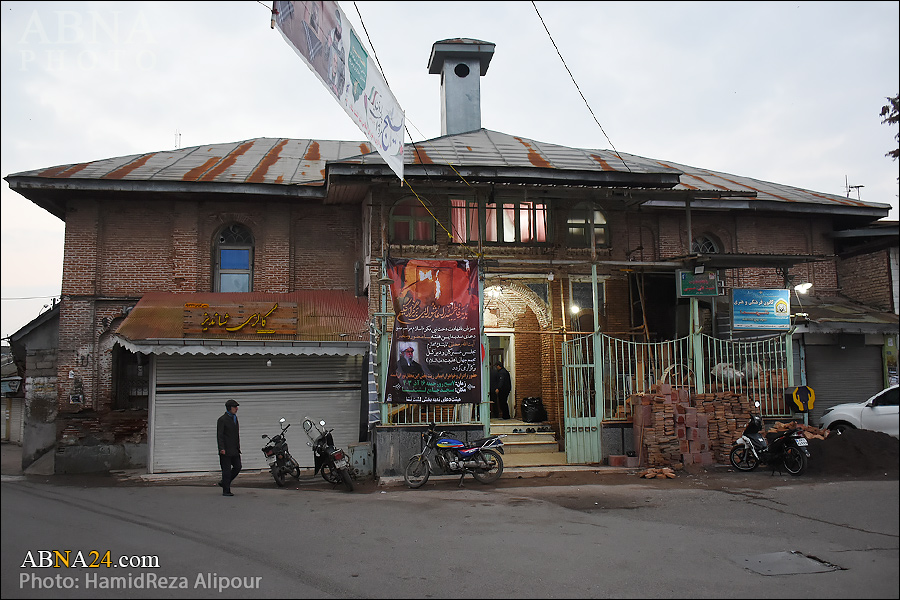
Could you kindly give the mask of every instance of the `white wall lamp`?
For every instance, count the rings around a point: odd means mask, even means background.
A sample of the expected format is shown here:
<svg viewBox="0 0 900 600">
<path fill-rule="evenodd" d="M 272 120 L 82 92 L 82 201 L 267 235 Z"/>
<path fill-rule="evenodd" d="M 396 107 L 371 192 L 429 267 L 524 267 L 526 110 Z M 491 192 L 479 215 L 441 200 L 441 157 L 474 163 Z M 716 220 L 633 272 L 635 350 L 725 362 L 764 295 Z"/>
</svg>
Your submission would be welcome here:
<svg viewBox="0 0 900 600">
<path fill-rule="evenodd" d="M 813 284 L 808 282 L 804 282 L 794 286 L 795 295 L 797 299 L 799 308 L 802 310 L 802 303 L 800 299 L 800 294 L 807 295 L 811 289 Z M 802 312 L 798 312 L 795 316 L 796 317 L 808 320 L 809 316 L 808 313 Z"/>
</svg>

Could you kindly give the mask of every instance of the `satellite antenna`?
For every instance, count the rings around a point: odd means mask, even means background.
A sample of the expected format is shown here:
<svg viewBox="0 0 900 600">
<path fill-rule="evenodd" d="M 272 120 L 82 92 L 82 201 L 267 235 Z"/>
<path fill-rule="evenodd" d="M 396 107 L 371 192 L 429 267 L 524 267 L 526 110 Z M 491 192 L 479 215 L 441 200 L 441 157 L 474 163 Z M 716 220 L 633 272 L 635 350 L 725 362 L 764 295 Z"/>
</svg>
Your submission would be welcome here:
<svg viewBox="0 0 900 600">
<path fill-rule="evenodd" d="M 866 186 L 860 185 L 850 186 L 847 176 L 845 174 L 845 182 L 846 196 L 849 200 L 850 196 L 851 190 L 855 189 L 857 192 L 858 200 L 861 200 L 860 195 L 859 188 Z"/>
</svg>

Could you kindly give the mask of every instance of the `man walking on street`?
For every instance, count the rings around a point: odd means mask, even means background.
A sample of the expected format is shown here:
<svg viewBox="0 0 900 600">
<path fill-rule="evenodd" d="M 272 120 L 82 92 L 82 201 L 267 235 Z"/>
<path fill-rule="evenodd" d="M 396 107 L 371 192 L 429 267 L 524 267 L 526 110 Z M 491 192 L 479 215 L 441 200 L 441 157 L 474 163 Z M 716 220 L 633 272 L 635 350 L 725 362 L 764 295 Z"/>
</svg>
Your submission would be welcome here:
<svg viewBox="0 0 900 600">
<path fill-rule="evenodd" d="M 237 476 L 242 469 L 240 445 L 239 426 L 237 414 L 239 403 L 232 399 L 225 402 L 226 412 L 217 420 L 217 441 L 222 477 L 219 483 L 223 490 L 222 496 L 233 496 L 231 489 L 231 483 Z"/>
</svg>

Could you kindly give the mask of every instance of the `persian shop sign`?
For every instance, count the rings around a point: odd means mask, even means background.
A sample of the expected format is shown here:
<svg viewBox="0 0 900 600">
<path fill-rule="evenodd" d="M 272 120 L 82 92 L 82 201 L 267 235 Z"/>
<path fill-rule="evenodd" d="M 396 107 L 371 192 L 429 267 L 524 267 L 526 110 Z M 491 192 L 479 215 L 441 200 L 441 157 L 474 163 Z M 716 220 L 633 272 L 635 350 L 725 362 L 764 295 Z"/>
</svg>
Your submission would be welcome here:
<svg viewBox="0 0 900 600">
<path fill-rule="evenodd" d="M 734 289 L 732 299 L 733 329 L 747 330 L 752 329 L 767 329 L 786 330 L 790 329 L 790 290 L 784 289 Z"/>
<path fill-rule="evenodd" d="M 184 305 L 183 328 L 183 336 L 195 338 L 222 338 L 233 339 L 252 338 L 257 339 L 261 337 L 277 339 L 281 336 L 295 336 L 297 331 L 298 314 L 297 303 L 281 302 L 250 302 L 235 304 L 212 304 L 191 302 Z"/>
<path fill-rule="evenodd" d="M 678 286 L 676 291 L 679 298 L 684 297 L 711 297 L 718 296 L 719 292 L 717 274 L 714 270 L 698 274 L 684 270 L 677 270 L 676 275 Z"/>
</svg>

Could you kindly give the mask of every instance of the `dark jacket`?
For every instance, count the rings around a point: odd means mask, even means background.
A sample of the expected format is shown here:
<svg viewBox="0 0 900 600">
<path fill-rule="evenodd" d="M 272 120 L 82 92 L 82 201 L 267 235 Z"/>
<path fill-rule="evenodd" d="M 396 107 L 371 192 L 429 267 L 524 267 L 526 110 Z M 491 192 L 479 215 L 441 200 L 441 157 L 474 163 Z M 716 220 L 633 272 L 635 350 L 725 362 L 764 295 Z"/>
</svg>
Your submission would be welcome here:
<svg viewBox="0 0 900 600">
<path fill-rule="evenodd" d="M 511 390 L 511 380 L 510 373 L 503 366 L 499 370 L 495 369 L 492 379 L 491 386 L 492 391 L 498 389 L 501 394 L 506 393 L 508 394 Z"/>
<path fill-rule="evenodd" d="M 217 441 L 219 454 L 224 449 L 226 456 L 236 456 L 241 454 L 240 445 L 239 428 L 239 424 L 230 412 L 226 412 L 217 420 Z"/>
</svg>

